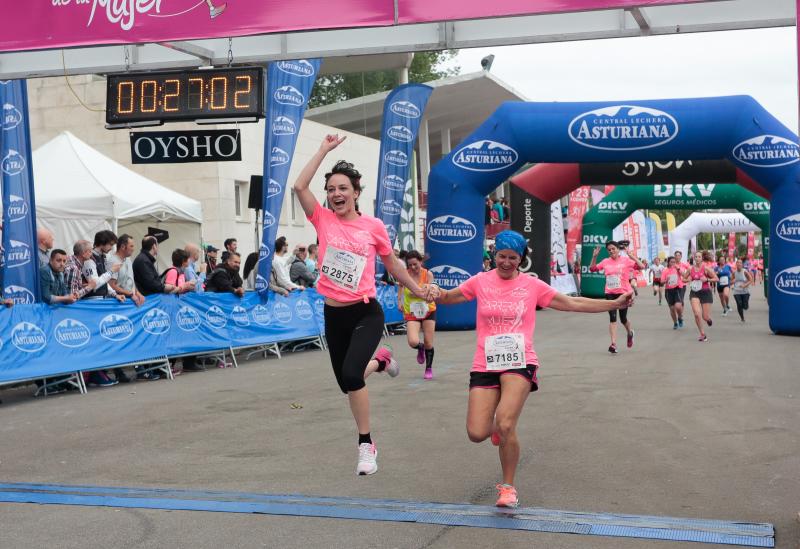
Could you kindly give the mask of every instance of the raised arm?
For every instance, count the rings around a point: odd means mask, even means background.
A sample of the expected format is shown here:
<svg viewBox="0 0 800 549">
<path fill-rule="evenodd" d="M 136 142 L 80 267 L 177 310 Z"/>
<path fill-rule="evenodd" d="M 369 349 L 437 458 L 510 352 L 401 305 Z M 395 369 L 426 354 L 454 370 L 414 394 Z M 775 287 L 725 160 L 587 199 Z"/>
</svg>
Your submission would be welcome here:
<svg viewBox="0 0 800 549">
<path fill-rule="evenodd" d="M 318 150 L 301 171 L 293 187 L 297 197 L 307 217 L 311 217 L 317 204 L 317 200 L 309 188 L 312 178 L 319 168 L 326 155 L 345 140 L 346 136 L 339 137 L 338 134 L 331 135 L 329 134 L 323 140 Z"/>
<path fill-rule="evenodd" d="M 604 312 L 629 307 L 632 303 L 633 297 L 633 291 L 620 295 L 616 300 L 610 300 L 594 299 L 582 297 L 572 297 L 560 293 L 556 293 L 549 305 L 549 308 L 561 311 L 592 313 Z"/>
<path fill-rule="evenodd" d="M 596 261 L 600 251 L 600 246 L 596 246 L 593 251 L 593 252 L 589 269 L 592 272 L 596 272 L 598 269 L 596 263 Z"/>
</svg>

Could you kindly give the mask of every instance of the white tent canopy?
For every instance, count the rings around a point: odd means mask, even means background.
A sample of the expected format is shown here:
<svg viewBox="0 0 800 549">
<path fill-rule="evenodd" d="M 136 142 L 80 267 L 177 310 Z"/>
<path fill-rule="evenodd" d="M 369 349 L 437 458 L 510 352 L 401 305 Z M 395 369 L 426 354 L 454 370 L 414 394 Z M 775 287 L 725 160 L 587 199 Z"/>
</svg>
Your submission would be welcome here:
<svg viewBox="0 0 800 549">
<path fill-rule="evenodd" d="M 183 247 L 186 241 L 200 243 L 202 208 L 200 202 L 166 188 L 146 178 L 105 156 L 68 132 L 63 132 L 33 152 L 33 164 L 37 218 L 39 224 L 52 230 L 56 236 L 56 246 L 70 250 L 77 239 L 92 240 L 94 233 L 106 227 L 133 235 L 137 240 L 146 234 L 149 225 L 170 231 L 170 247 Z M 162 254 L 164 260 L 169 261 L 168 254 Z"/>
<path fill-rule="evenodd" d="M 712 213 L 694 212 L 688 218 L 671 232 L 669 238 L 671 254 L 681 250 L 683 257 L 687 257 L 688 245 L 690 240 L 700 233 L 760 232 L 761 229 L 741 213 Z"/>
</svg>

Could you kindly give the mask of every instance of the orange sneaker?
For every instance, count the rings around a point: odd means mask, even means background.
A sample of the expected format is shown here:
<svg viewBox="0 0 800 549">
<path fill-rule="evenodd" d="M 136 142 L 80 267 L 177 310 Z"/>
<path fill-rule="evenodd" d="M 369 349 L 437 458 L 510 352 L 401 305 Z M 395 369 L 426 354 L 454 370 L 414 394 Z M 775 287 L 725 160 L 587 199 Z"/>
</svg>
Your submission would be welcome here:
<svg viewBox="0 0 800 549">
<path fill-rule="evenodd" d="M 496 504 L 497 507 L 502 507 L 515 508 L 519 506 L 519 501 L 516 489 L 512 486 L 507 484 L 498 484 L 496 487 L 498 491 L 498 498 Z"/>
</svg>

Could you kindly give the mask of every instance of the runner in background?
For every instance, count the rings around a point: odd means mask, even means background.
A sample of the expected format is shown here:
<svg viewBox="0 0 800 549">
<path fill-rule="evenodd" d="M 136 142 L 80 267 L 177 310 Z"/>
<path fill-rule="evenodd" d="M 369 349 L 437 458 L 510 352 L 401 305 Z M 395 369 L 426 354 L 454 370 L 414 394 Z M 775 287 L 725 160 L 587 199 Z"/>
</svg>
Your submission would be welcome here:
<svg viewBox="0 0 800 549">
<path fill-rule="evenodd" d="M 520 445 L 517 435 L 517 424 L 528 395 L 538 389 L 537 371 L 539 363 L 533 344 L 537 306 L 572 312 L 600 312 L 626 308 L 632 304 L 632 292 L 621 293 L 612 301 L 607 301 L 563 295 L 537 278 L 519 273 L 519 267 L 527 250 L 527 241 L 521 234 L 508 230 L 497 234 L 497 269 L 472 276 L 457 288 L 442 292 L 436 301 L 441 304 L 457 304 L 477 299 L 476 329 L 477 343 L 470 375 L 467 421 L 467 432 L 470 440 L 478 444 L 489 438 L 498 447 L 503 479 L 502 484 L 497 484 L 498 496 L 496 505 L 500 507 L 518 507 L 519 499 L 513 484 L 520 456 Z"/>
<path fill-rule="evenodd" d="M 662 304 L 663 291 L 662 274 L 666 267 L 661 262 L 660 257 L 654 257 L 650 269 L 652 274 L 653 296 L 658 295 L 658 305 Z"/>
<path fill-rule="evenodd" d="M 698 251 L 694 256 L 694 263 L 687 272 L 684 273 L 684 282 L 690 284 L 690 301 L 696 324 L 700 334 L 698 339 L 701 343 L 708 341 L 702 323 L 704 320 L 710 328 L 712 325 L 711 312 L 711 307 L 713 303 L 713 297 L 711 287 L 711 282 L 718 280 L 713 270 L 706 265 L 703 260 L 703 253 Z"/>
<path fill-rule="evenodd" d="M 684 324 L 683 319 L 683 310 L 684 306 L 683 297 L 683 293 L 679 284 L 683 275 L 677 266 L 677 262 L 674 256 L 667 257 L 667 266 L 663 269 L 661 277 L 661 282 L 665 289 L 665 296 L 673 323 L 673 329 L 682 328 Z"/>
<path fill-rule="evenodd" d="M 726 316 L 730 310 L 729 299 L 730 301 L 730 281 L 733 274 L 729 265 L 726 264 L 723 256 L 720 256 L 714 269 L 715 273 L 719 279 L 717 283 L 717 290 L 721 304 L 723 309 L 722 316 Z"/>
<path fill-rule="evenodd" d="M 417 297 L 407 288 L 398 283 L 398 301 L 406 323 L 408 344 L 413 349 L 417 350 L 417 362 L 425 365 L 424 380 L 433 379 L 432 366 L 434 355 L 434 341 L 436 310 L 436 304 L 427 302 Z M 405 254 L 405 261 L 409 275 L 420 286 L 434 284 L 433 274 L 423 267 L 424 258 L 418 251 L 412 250 Z M 422 330 L 424 342 L 420 340 L 420 330 Z"/>
<path fill-rule="evenodd" d="M 375 275 L 376 256 L 380 256 L 388 272 L 420 298 L 430 297 L 431 288 L 420 288 L 394 254 L 385 226 L 379 219 L 359 213 L 357 201 L 361 193 L 361 174 L 348 162 L 340 161 L 324 176 L 328 208 L 323 208 L 309 189 L 311 181 L 327 154 L 341 144 L 346 138 L 327 134 L 318 150 L 301 171 L 294 185 L 294 191 L 307 217 L 316 229 L 319 242 L 320 274 L 316 289 L 325 299 L 324 311 L 325 333 L 334 374 L 339 388 L 347 395 L 358 432 L 358 460 L 356 471 L 357 475 L 369 475 L 377 472 L 377 450 L 370 434 L 370 402 L 365 380 L 371 373 L 384 371 L 393 377 L 398 376 L 399 368 L 389 349 L 384 347 L 375 352 L 384 331 L 384 313 L 376 298 Z"/>
<path fill-rule="evenodd" d="M 679 251 L 675 251 L 674 256 L 676 260 L 676 267 L 681 275 L 679 281 L 679 287 L 681 295 L 681 299 L 682 303 L 685 303 L 685 298 L 686 286 L 684 282 L 684 273 L 690 269 L 690 265 L 686 262 L 682 260 L 682 252 L 678 250 Z"/>
<path fill-rule="evenodd" d="M 616 300 L 620 295 L 633 292 L 630 282 L 633 269 L 642 269 L 643 265 L 638 259 L 620 255 L 620 250 L 625 248 L 628 244 L 625 240 L 620 242 L 610 241 L 605 244 L 609 256 L 599 263 L 596 262 L 600 249 L 600 245 L 594 249 L 589 270 L 595 272 L 603 271 L 605 275 L 605 295 L 607 300 Z M 611 342 L 608 351 L 613 354 L 618 353 L 616 344 L 617 334 L 617 308 L 609 310 L 609 331 Z M 634 331 L 631 323 L 627 317 L 627 307 L 621 307 L 619 311 L 619 318 L 627 332 L 627 347 L 632 347 L 634 343 Z"/>
<path fill-rule="evenodd" d="M 744 311 L 749 309 L 750 286 L 754 283 L 752 276 L 748 271 L 744 269 L 742 260 L 737 260 L 736 265 L 736 269 L 733 274 L 733 293 L 737 308 L 738 313 L 742 322 L 745 322 Z"/>
<path fill-rule="evenodd" d="M 765 283 L 764 271 L 765 269 L 763 254 L 759 254 L 759 256 L 757 260 L 757 272 L 760 279 L 762 283 Z"/>
<path fill-rule="evenodd" d="M 707 250 L 701 252 L 702 254 L 702 262 L 705 267 L 714 271 L 717 264 L 712 253 Z M 712 299 L 713 297 L 713 293 L 716 288 L 716 282 L 711 282 L 710 285 L 712 292 Z"/>
</svg>

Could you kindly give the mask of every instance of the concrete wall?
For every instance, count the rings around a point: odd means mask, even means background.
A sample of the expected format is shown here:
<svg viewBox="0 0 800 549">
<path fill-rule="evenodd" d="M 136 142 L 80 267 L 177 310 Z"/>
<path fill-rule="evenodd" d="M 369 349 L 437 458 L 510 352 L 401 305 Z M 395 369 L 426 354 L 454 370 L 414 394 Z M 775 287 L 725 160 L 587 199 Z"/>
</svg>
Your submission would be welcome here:
<svg viewBox="0 0 800 549">
<path fill-rule="evenodd" d="M 255 212 L 247 208 L 250 175 L 263 173 L 264 122 L 239 125 L 242 132 L 242 161 L 213 163 L 131 165 L 129 130 L 105 130 L 105 79 L 97 76 L 76 76 L 69 78 L 70 88 L 63 77 L 28 80 L 32 148 L 36 149 L 63 131 L 68 130 L 85 142 L 116 161 L 166 187 L 200 201 L 203 208 L 203 241 L 221 248 L 224 238 L 236 238 L 243 257 L 257 249 L 255 231 Z M 279 235 L 286 236 L 291 246 L 298 243 L 308 244 L 316 241 L 313 227 L 306 221 L 298 204 L 291 216 L 291 184 L 304 165 L 317 149 L 323 137 L 329 133 L 347 133 L 348 138 L 326 161 L 312 183 L 312 188 L 321 202 L 324 198 L 322 175 L 340 158 L 353 162 L 363 175 L 364 192 L 360 201 L 362 212 L 373 214 L 380 141 L 345 132 L 311 121 L 304 121 L 301 127 L 279 225 Z M 147 130 L 188 130 L 201 128 L 193 123 L 172 123 L 160 128 L 147 128 Z M 241 216 L 237 219 L 234 198 L 236 182 L 241 182 Z M 167 248 L 182 247 L 184 243 L 167 241 Z M 228 129 L 235 126 L 228 124 L 215 127 Z M 93 235 L 85 235 L 90 241 Z"/>
</svg>

